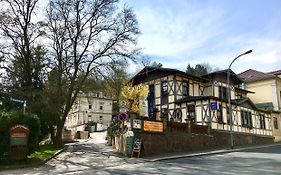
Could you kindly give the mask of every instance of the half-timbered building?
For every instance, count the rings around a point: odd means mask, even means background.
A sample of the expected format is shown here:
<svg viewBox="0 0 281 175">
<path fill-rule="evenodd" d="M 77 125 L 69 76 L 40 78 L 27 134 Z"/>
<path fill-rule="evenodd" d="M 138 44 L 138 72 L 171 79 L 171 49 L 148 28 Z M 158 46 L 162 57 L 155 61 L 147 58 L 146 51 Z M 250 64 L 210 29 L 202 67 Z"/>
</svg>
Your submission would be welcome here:
<svg viewBox="0 0 281 175">
<path fill-rule="evenodd" d="M 229 131 L 231 128 L 234 132 L 249 133 L 259 135 L 272 136 L 271 119 L 271 113 L 269 112 L 258 109 L 251 100 L 246 95 L 253 92 L 241 88 L 242 81 L 234 72 L 230 70 L 231 102 L 232 108 L 229 110 L 227 101 L 228 94 L 227 85 L 227 70 L 218 71 L 200 77 L 191 75 L 175 69 L 152 67 L 145 67 L 130 80 L 135 85 L 142 83 L 149 87 L 149 91 L 147 99 L 148 109 L 148 118 L 151 120 L 164 120 L 184 123 L 185 122 L 191 122 L 197 125 L 208 125 L 212 129 Z M 228 111 L 232 111 L 232 115 L 230 115 Z"/>
</svg>

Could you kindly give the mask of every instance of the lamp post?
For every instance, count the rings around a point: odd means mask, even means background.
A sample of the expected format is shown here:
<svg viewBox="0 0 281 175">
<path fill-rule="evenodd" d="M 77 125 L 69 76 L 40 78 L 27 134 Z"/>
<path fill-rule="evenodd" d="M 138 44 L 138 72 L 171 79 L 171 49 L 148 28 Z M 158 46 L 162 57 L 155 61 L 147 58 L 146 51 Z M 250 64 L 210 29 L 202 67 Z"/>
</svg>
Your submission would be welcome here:
<svg viewBox="0 0 281 175">
<path fill-rule="evenodd" d="M 252 50 L 248 50 L 248 51 L 239 55 L 235 58 L 233 59 L 228 68 L 227 73 L 227 80 L 228 96 L 228 101 L 229 113 L 230 129 L 230 140 L 231 148 L 232 150 L 234 146 L 233 137 L 233 126 L 232 111 L 231 100 L 231 96 L 230 79 L 230 69 L 232 64 L 240 57 L 244 55 L 248 54 L 252 52 Z"/>
</svg>

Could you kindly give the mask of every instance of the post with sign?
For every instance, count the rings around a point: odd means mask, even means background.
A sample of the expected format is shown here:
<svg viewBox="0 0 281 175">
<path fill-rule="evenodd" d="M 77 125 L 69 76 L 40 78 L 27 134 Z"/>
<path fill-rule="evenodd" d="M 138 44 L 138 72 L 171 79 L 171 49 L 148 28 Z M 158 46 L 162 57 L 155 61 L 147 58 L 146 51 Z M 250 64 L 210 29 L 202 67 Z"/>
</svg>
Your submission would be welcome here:
<svg viewBox="0 0 281 175">
<path fill-rule="evenodd" d="M 9 153 L 10 159 L 15 160 L 19 160 L 26 159 L 28 155 L 28 142 L 29 130 L 26 126 L 22 125 L 16 125 L 10 129 L 10 149 Z"/>
</svg>

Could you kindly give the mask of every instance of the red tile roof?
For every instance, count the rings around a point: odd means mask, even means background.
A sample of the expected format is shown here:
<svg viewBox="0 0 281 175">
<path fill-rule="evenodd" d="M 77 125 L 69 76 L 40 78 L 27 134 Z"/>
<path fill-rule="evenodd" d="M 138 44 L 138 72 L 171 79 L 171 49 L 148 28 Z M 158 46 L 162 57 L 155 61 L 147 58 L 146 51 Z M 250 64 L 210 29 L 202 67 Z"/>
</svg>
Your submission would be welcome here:
<svg viewBox="0 0 281 175">
<path fill-rule="evenodd" d="M 237 75 L 243 80 L 245 81 L 243 82 L 251 82 L 261 80 L 273 78 L 274 78 L 276 77 L 272 74 L 262 72 L 251 69 L 248 70 L 243 72 Z"/>
</svg>

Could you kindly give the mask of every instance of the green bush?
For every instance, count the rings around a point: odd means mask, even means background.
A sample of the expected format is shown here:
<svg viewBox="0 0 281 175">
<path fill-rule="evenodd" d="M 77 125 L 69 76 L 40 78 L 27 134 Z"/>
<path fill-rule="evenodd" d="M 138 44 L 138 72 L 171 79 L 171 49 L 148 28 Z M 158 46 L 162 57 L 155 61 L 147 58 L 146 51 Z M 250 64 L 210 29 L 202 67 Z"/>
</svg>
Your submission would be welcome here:
<svg viewBox="0 0 281 175">
<path fill-rule="evenodd" d="M 9 129 L 15 125 L 20 124 L 26 125 L 29 129 L 30 130 L 29 135 L 28 145 L 29 153 L 32 153 L 38 149 L 39 141 L 39 137 L 41 132 L 40 127 L 41 127 L 39 118 L 33 115 L 27 114 L 25 115 L 19 112 L 15 111 L 11 112 L 2 112 L 0 115 L 0 160 L 9 150 Z"/>
</svg>

